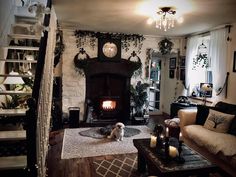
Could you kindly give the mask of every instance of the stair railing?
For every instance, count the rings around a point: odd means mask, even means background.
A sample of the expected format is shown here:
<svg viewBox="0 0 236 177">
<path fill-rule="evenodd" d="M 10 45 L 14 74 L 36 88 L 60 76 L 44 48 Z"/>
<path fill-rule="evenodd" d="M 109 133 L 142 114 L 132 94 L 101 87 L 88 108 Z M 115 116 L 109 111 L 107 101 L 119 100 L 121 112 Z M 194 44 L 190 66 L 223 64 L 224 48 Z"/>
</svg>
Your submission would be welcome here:
<svg viewBox="0 0 236 177">
<path fill-rule="evenodd" d="M 26 115 L 27 121 L 26 119 L 27 148 L 27 176 L 32 177 L 45 177 L 47 172 L 46 171 L 46 159 L 48 151 L 50 123 L 51 113 L 52 100 L 53 78 L 53 67 L 54 51 L 56 39 L 56 16 L 54 10 L 51 5 L 51 0 L 48 0 L 47 5 L 51 10 L 50 14 L 45 14 L 44 21 L 44 27 L 49 27 L 49 31 L 44 31 L 40 41 L 39 53 L 34 83 L 33 89 L 32 96 L 28 101 L 29 110 L 27 111 Z"/>
</svg>

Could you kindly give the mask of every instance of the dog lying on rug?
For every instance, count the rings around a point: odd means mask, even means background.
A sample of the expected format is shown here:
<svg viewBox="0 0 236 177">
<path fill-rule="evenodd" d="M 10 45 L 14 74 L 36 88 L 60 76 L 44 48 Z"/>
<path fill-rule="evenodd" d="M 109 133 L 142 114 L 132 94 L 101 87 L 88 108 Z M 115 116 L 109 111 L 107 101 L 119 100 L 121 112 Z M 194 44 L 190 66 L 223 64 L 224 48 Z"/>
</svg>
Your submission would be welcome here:
<svg viewBox="0 0 236 177">
<path fill-rule="evenodd" d="M 124 131 L 125 125 L 123 123 L 119 122 L 115 124 L 115 128 L 111 131 L 111 134 L 106 138 L 113 138 L 117 141 L 122 141 L 124 136 Z"/>
</svg>

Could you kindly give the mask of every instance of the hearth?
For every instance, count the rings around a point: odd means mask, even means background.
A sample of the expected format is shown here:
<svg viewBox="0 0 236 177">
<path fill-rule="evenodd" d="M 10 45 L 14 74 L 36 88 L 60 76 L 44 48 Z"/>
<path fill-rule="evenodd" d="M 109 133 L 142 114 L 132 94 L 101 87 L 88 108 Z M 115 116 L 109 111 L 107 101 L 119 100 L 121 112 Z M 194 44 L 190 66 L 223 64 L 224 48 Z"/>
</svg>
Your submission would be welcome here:
<svg viewBox="0 0 236 177">
<path fill-rule="evenodd" d="M 75 65 L 80 68 L 84 69 L 86 80 L 86 103 L 88 103 L 86 106 L 86 114 L 85 120 L 89 117 L 90 121 L 86 121 L 91 123 L 91 120 L 95 122 L 108 122 L 110 121 L 115 122 L 119 121 L 125 123 L 130 120 L 130 80 L 133 72 L 141 66 L 141 62 L 132 62 L 124 59 L 114 60 L 107 60 L 95 58 L 93 59 L 89 59 L 85 61 L 81 61 L 75 60 Z"/>
</svg>

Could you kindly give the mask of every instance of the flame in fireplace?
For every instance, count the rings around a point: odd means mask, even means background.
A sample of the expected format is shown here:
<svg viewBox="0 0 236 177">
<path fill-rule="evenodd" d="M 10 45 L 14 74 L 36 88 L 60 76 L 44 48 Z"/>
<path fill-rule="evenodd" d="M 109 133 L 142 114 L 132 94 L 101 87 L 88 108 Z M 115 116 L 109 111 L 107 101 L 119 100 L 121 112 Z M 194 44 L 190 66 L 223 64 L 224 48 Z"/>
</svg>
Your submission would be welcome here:
<svg viewBox="0 0 236 177">
<path fill-rule="evenodd" d="M 116 101 L 108 100 L 104 101 L 102 103 L 102 108 L 105 110 L 114 110 L 116 107 Z"/>
</svg>

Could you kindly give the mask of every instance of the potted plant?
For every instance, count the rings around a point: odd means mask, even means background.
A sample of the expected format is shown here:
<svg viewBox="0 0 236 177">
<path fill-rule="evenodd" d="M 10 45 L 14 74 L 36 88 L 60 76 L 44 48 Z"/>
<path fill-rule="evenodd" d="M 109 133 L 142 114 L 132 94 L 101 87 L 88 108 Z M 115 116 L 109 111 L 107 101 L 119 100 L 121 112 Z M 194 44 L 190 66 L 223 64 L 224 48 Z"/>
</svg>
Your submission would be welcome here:
<svg viewBox="0 0 236 177">
<path fill-rule="evenodd" d="M 146 83 L 141 83 L 141 81 L 138 81 L 136 85 L 135 86 L 131 85 L 130 91 L 131 97 L 131 103 L 135 111 L 134 116 L 135 117 L 143 117 L 144 113 L 145 113 L 144 110 L 143 105 L 144 107 L 144 105 L 147 101 L 147 87 L 150 85 Z"/>
</svg>

